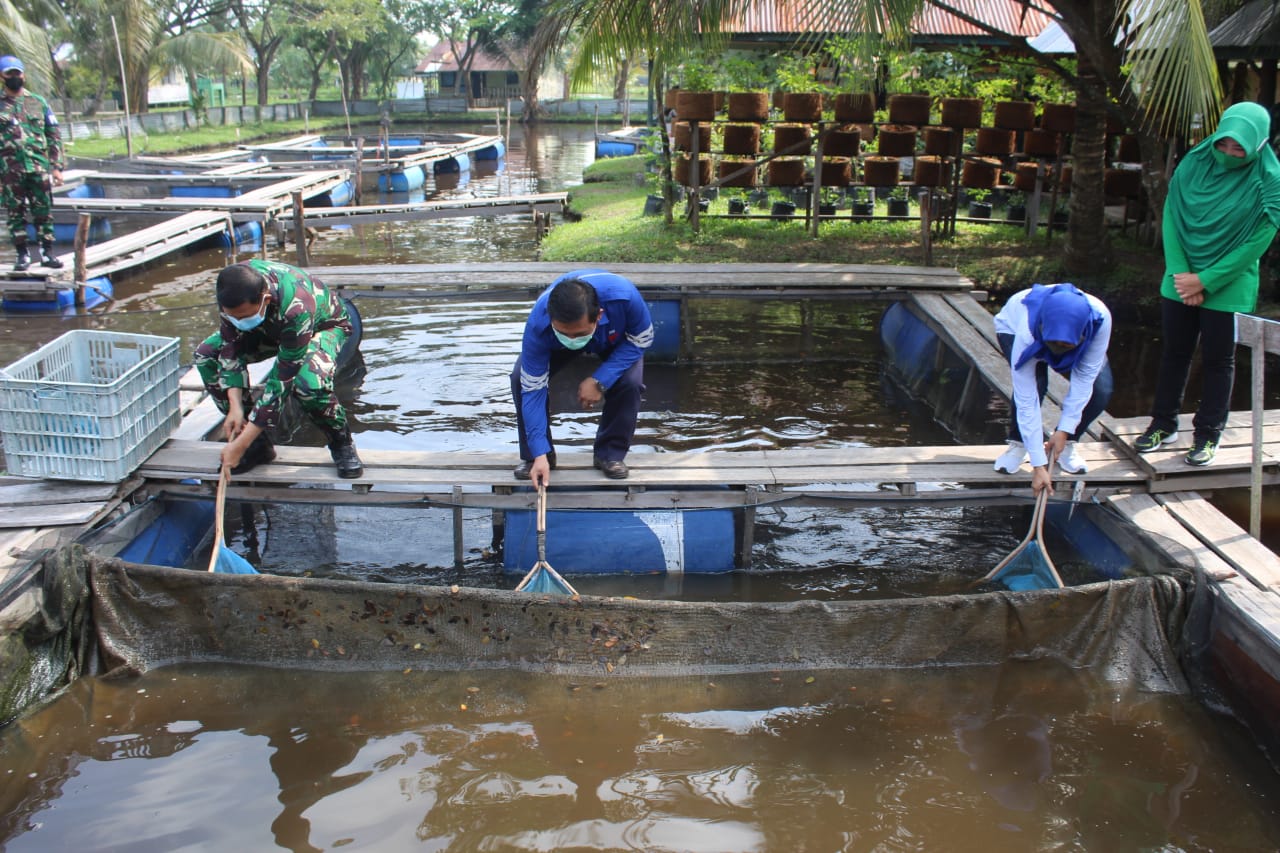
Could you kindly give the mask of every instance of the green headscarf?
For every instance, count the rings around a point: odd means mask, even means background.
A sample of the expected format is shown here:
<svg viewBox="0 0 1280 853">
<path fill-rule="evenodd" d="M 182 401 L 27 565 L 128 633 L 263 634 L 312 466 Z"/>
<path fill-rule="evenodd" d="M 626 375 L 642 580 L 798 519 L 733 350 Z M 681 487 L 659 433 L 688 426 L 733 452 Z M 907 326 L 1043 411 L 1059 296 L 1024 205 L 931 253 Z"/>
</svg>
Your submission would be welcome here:
<svg viewBox="0 0 1280 853">
<path fill-rule="evenodd" d="M 1224 112 L 1217 131 L 1190 150 L 1176 169 L 1170 184 L 1167 210 L 1172 216 L 1180 244 L 1193 270 L 1205 270 L 1250 238 L 1265 217 L 1280 228 L 1280 162 L 1269 144 L 1270 114 L 1261 104 L 1246 102 L 1233 105 Z M 1244 158 L 1229 157 L 1216 150 L 1215 143 L 1224 138 L 1234 139 L 1247 152 Z"/>
</svg>

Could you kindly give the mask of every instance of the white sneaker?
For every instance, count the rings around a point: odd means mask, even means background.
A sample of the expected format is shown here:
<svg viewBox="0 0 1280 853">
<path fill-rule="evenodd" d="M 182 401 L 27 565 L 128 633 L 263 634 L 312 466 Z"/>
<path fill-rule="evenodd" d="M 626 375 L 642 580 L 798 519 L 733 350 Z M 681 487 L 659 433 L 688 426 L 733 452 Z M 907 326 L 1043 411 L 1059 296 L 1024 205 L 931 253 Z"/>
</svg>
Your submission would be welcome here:
<svg viewBox="0 0 1280 853">
<path fill-rule="evenodd" d="M 1009 440 L 1007 450 L 999 456 L 994 464 L 994 470 L 1009 474 L 1017 472 L 1023 462 L 1027 460 L 1028 455 L 1024 444 L 1019 441 Z"/>
<path fill-rule="evenodd" d="M 1067 442 L 1063 451 L 1057 460 L 1058 465 L 1066 474 L 1082 474 L 1088 471 L 1087 464 L 1078 452 L 1077 443 L 1073 441 Z"/>
</svg>

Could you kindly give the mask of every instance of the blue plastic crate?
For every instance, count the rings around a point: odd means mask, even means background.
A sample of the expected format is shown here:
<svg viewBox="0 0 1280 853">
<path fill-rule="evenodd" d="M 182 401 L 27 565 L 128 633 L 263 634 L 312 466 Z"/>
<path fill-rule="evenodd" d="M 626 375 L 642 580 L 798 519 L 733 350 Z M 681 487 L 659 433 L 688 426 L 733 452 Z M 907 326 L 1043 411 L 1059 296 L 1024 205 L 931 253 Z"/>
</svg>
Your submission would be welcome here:
<svg viewBox="0 0 1280 853">
<path fill-rule="evenodd" d="M 88 330 L 74 330 L 0 371 L 0 429 L 9 473 L 19 476 L 97 482 L 119 482 L 127 477 L 164 442 L 181 421 L 179 403 L 179 338 Z"/>
</svg>

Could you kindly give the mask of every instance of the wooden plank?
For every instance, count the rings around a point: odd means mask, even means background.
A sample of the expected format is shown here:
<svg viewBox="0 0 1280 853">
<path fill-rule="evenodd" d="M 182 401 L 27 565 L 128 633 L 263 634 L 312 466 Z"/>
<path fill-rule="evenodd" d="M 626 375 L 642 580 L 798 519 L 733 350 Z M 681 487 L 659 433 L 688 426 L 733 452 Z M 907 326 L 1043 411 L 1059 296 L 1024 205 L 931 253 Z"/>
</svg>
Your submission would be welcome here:
<svg viewBox="0 0 1280 853">
<path fill-rule="evenodd" d="M 36 480 L 19 480 L 10 477 L 0 487 L 0 508 L 15 507 L 26 508 L 28 523 L 44 520 L 41 513 L 46 506 L 71 503 L 105 501 L 114 496 L 117 490 L 117 484 L 89 484 Z"/>
<path fill-rule="evenodd" d="M 1152 496 L 1140 494 L 1120 494 L 1109 497 L 1106 502 L 1115 508 L 1125 517 L 1152 536 L 1157 545 L 1164 544 L 1166 550 L 1175 561 L 1187 561 L 1203 570 L 1208 577 L 1219 580 L 1235 577 L 1237 573 L 1234 567 L 1211 550 L 1181 524 L 1161 505 Z M 1171 550 L 1169 543 L 1176 547 Z"/>
<path fill-rule="evenodd" d="M 1211 550 L 1261 589 L 1280 591 L 1280 558 L 1247 533 L 1198 494 L 1187 492 L 1179 492 L 1161 496 L 1156 499 L 1185 527 Z"/>
<path fill-rule="evenodd" d="M 90 503 L 70 503 L 16 508 L 0 505 L 0 528 L 12 529 L 17 528 L 31 528 L 33 520 L 37 520 L 41 527 L 54 527 L 87 524 L 93 521 L 110 506 L 111 502 L 102 501 Z"/>
</svg>

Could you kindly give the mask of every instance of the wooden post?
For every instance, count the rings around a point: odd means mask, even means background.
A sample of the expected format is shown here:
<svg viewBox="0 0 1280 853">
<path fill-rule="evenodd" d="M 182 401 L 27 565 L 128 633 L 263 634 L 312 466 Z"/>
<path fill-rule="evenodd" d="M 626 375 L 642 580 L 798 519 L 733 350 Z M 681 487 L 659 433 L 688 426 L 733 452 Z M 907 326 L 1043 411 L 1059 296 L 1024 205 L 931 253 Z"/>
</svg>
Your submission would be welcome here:
<svg viewBox="0 0 1280 853">
<path fill-rule="evenodd" d="M 811 229 L 810 233 L 815 239 L 819 234 L 819 215 L 821 195 L 824 141 L 826 134 L 820 121 L 818 127 L 819 131 L 815 153 L 812 193 L 809 202 L 809 212 Z"/>
<path fill-rule="evenodd" d="M 1235 315 L 1238 343 L 1251 347 L 1251 407 L 1252 429 L 1250 487 L 1250 536 L 1260 540 L 1262 489 L 1263 447 L 1265 412 L 1264 384 L 1265 376 L 1265 356 L 1268 351 L 1280 352 L 1280 323 L 1240 313 Z"/>
<path fill-rule="evenodd" d="M 309 264 L 308 249 L 306 244 L 305 219 L 305 213 L 302 195 L 300 191 L 293 191 L 292 196 L 295 246 L 298 265 L 306 268 Z"/>
<path fill-rule="evenodd" d="M 922 244 L 925 266 L 932 266 L 932 253 L 933 191 L 929 189 L 922 189 L 918 196 L 918 206 L 920 213 L 920 223 Z"/>
<path fill-rule="evenodd" d="M 691 189 L 689 196 L 691 207 L 689 212 L 693 231 L 695 234 L 699 233 L 700 225 L 700 198 L 699 194 L 700 186 L 700 152 L 699 148 L 700 122 L 690 121 L 690 162 L 688 171 L 691 183 Z"/>
<path fill-rule="evenodd" d="M 463 494 L 461 485 L 454 485 L 452 489 L 453 505 L 453 536 L 455 569 L 462 570 L 464 563 L 463 558 L 464 554 L 463 539 L 463 510 L 462 506 Z"/>
<path fill-rule="evenodd" d="M 363 135 L 356 140 L 356 148 L 353 181 L 353 195 L 355 205 L 359 206 L 362 202 L 363 151 L 365 140 Z"/>
<path fill-rule="evenodd" d="M 80 307 L 85 306 L 85 285 L 87 277 L 87 271 L 86 252 L 91 220 L 91 215 L 86 212 L 81 212 L 78 217 L 73 246 L 73 279 L 75 287 L 75 306 Z"/>
<path fill-rule="evenodd" d="M 1025 225 L 1025 232 L 1029 237 L 1033 237 L 1038 226 L 1040 206 L 1042 198 L 1042 187 L 1045 170 L 1044 162 L 1038 161 L 1034 187 L 1026 206 Z M 1049 224 L 1052 228 L 1052 219 Z"/>
</svg>

